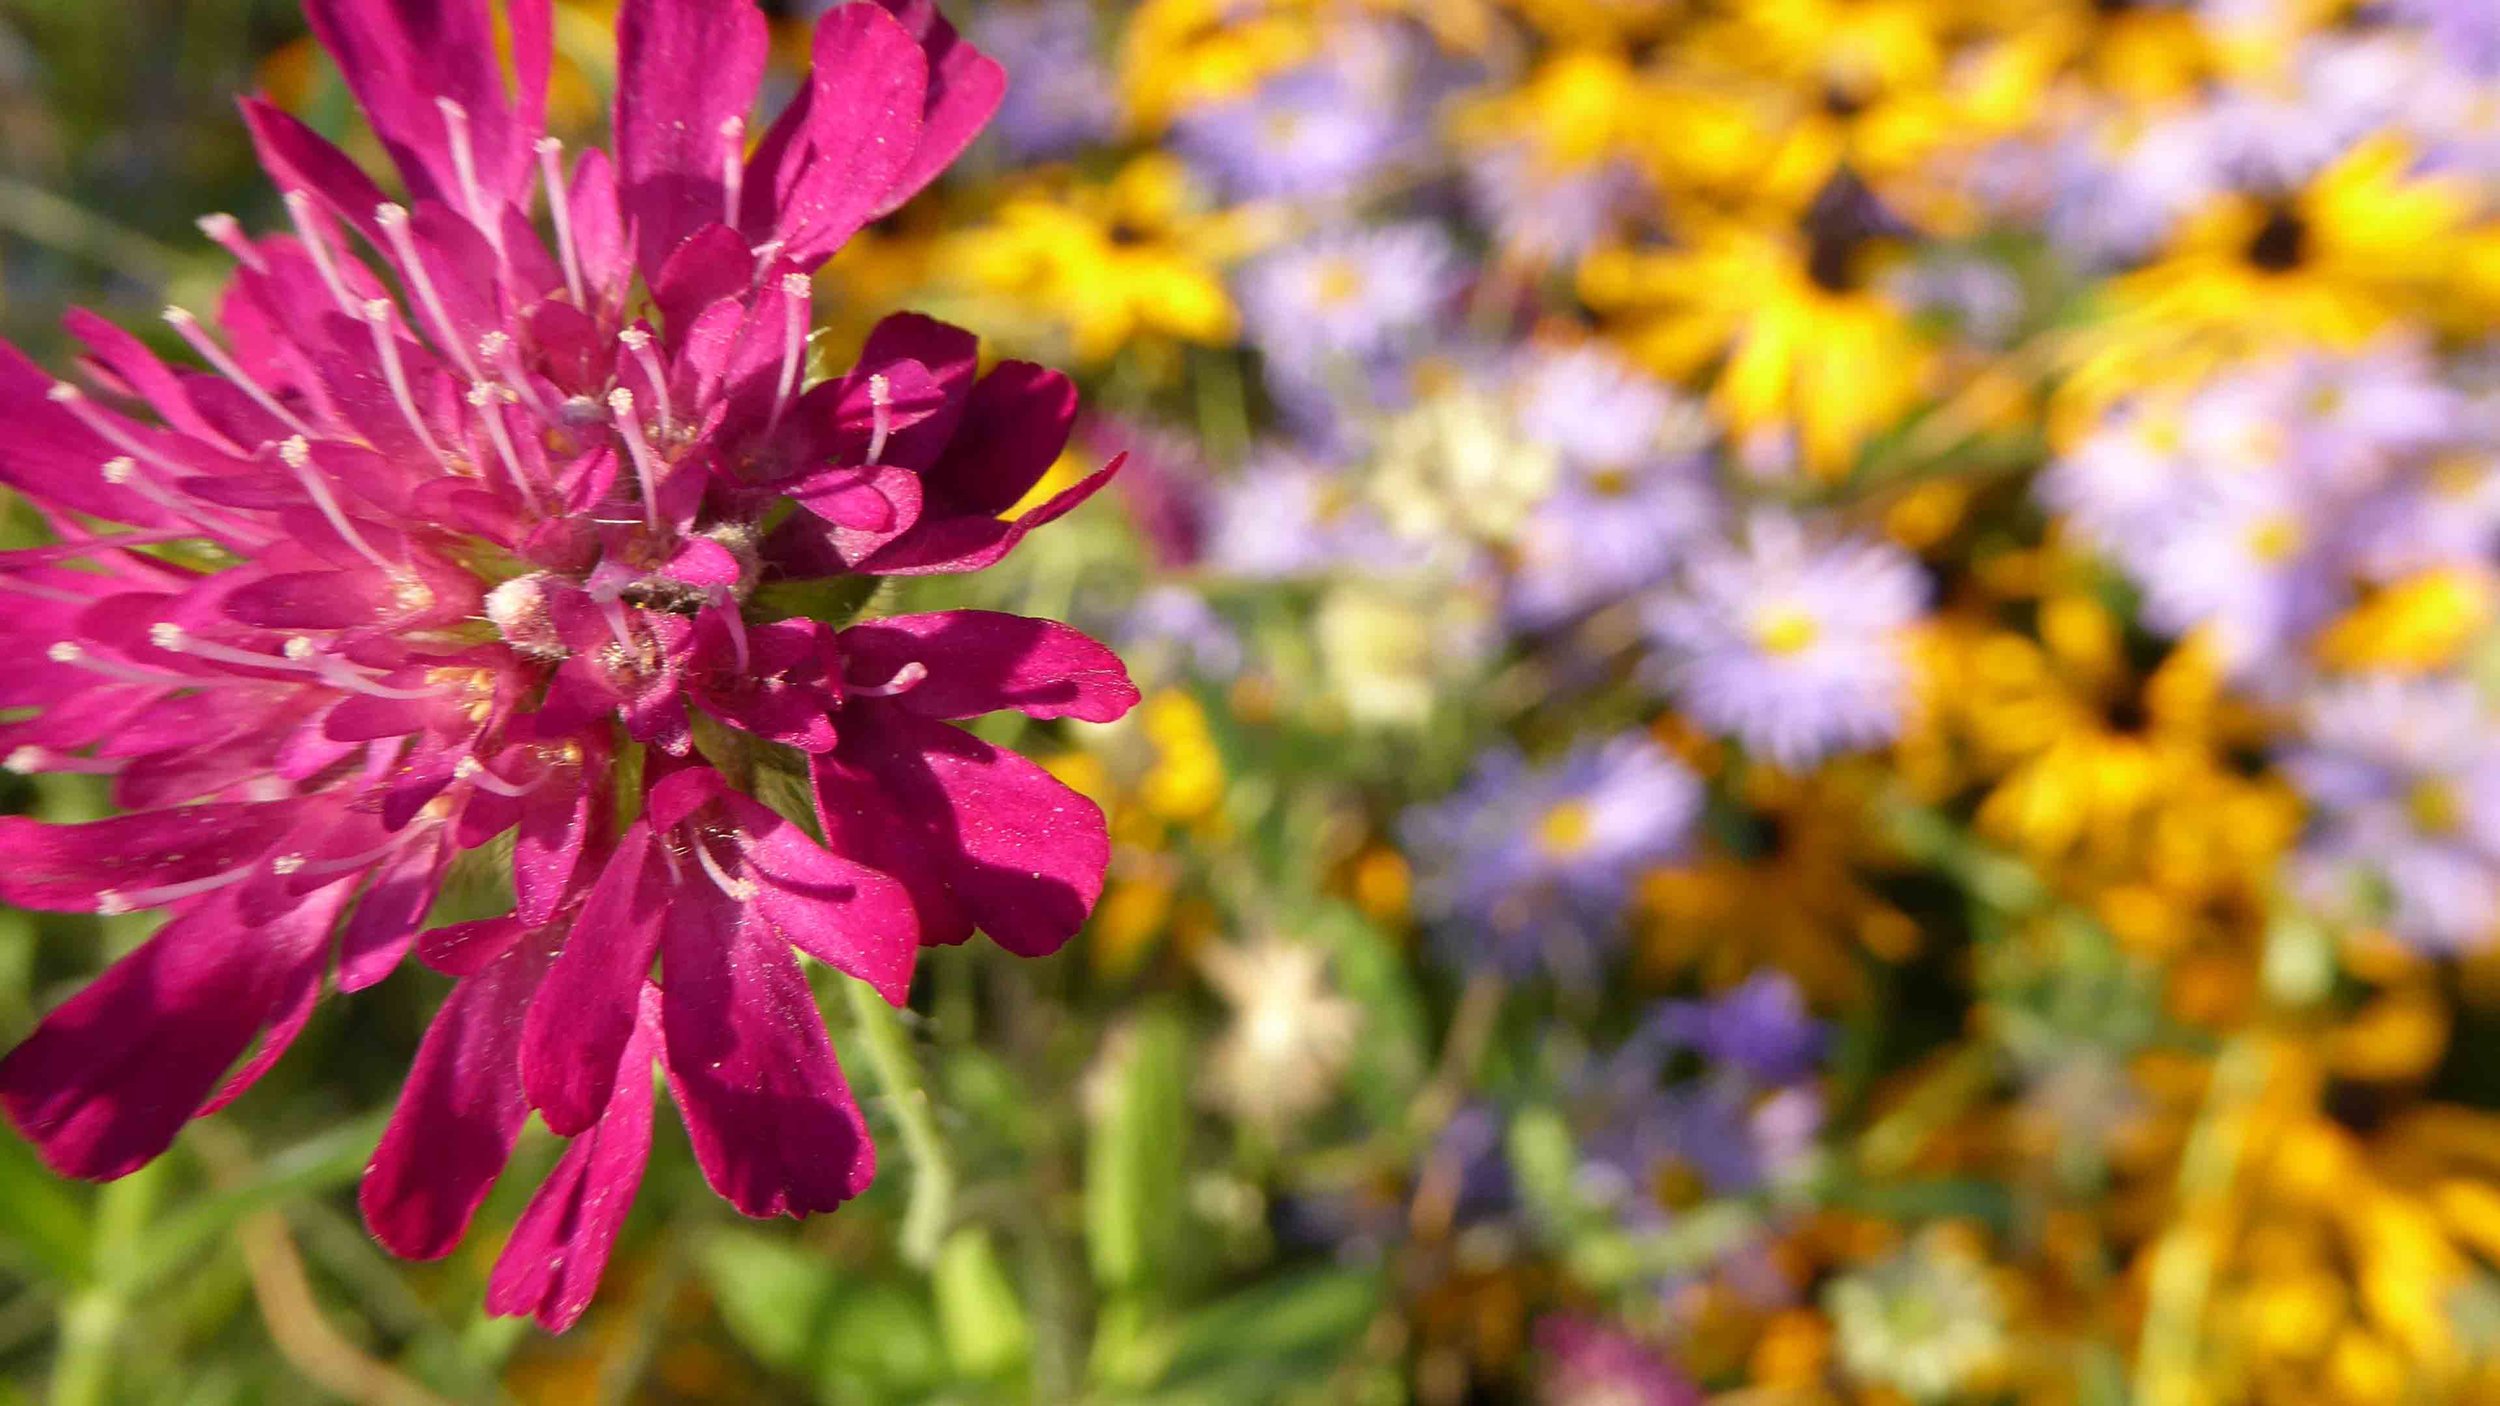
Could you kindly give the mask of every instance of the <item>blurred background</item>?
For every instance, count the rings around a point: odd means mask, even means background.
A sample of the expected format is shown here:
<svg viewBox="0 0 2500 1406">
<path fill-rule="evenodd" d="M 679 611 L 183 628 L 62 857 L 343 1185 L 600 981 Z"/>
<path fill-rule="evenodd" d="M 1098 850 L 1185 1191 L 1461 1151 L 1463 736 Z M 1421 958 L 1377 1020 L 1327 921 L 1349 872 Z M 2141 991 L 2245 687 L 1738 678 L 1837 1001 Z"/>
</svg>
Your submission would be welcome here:
<svg viewBox="0 0 2500 1406">
<path fill-rule="evenodd" d="M 1018 742 L 1113 816 L 1113 881 L 1087 933 L 1045 962 L 974 947 L 927 953 L 901 1041 L 828 1010 L 887 1156 L 870 1195 L 806 1224 L 744 1222 L 706 1193 L 672 1123 L 592 1313 L 566 1337 L 481 1316 L 484 1272 L 554 1144 L 535 1131 L 465 1247 L 438 1265 L 392 1262 L 356 1222 L 354 1186 L 444 981 L 417 968 L 321 1009 L 293 1058 L 147 1171 L 103 1188 L 63 1183 L 0 1137 L 0 1399 L 57 1403 L 662 1402 L 1686 1406 L 1690 1403 L 2463 1403 L 2500 1400 L 2500 633 L 2500 8 L 2482 0 L 994 0 L 947 7 L 1013 82 L 993 129 L 939 189 L 852 243 L 820 280 L 831 371 L 884 310 L 921 308 L 1081 377 L 1089 411 L 1066 474 L 1129 453 L 1118 487 L 993 571 L 895 592 L 897 609 L 976 603 L 1069 619 L 1122 646 L 1148 702 L 1116 727 L 1030 724 Z M 335 76 L 282 0 L 0 0 L 0 335 L 58 367 L 71 304 L 157 336 L 159 307 L 212 301 L 226 266 L 195 218 L 282 224 L 231 103 L 261 89 L 380 165 Z M 13 1040 L 145 927 L 0 910 L 0 1035 Z M 614 82 L 609 5 L 559 4 L 557 130 L 595 138 Z M 4 775 L 0 809 L 72 820 L 102 813 L 101 786 Z M 814 6 L 778 4 L 787 96 Z"/>
</svg>

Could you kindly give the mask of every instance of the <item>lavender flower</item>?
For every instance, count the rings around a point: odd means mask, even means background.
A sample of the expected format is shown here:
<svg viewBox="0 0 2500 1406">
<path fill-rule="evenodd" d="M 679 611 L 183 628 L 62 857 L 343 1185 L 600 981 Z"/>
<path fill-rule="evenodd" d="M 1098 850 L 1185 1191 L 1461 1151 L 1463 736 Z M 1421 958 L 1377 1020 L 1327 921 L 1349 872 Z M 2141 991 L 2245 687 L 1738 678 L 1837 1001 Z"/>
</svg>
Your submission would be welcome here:
<svg viewBox="0 0 2500 1406">
<path fill-rule="evenodd" d="M 1897 734 L 1909 696 L 1908 630 L 1921 616 L 1927 586 L 1913 558 L 1885 544 L 1854 538 L 1818 542 L 1795 518 L 1763 511 L 1750 518 L 1741 538 L 1696 549 L 1674 588 L 1651 603 L 1646 624 L 1661 654 L 1659 674 L 1692 719 L 1785 767 L 1806 767 L 1834 752 L 1874 746 Z"/>
<path fill-rule="evenodd" d="M 2312 806 L 2313 824 L 2293 866 L 2304 890 L 2329 910 L 2361 915 L 2374 905 L 2360 901 L 2372 889 L 2384 903 L 2387 925 L 2400 938 L 2426 951 L 2449 954 L 2486 943 L 2500 924 L 2500 727 L 2473 684 L 2464 680 L 2373 677 L 2325 686 L 2305 708 L 2305 740 L 2283 764 Z"/>
<path fill-rule="evenodd" d="M 978 34 L 984 44 L 1016 78 L 1001 99 L 992 129 L 1012 159 L 1029 162 L 1067 157 L 1109 138 L 1119 122 L 1117 87 L 1102 57 L 1091 0 L 1032 0 L 987 7 L 979 12 Z"/>
<path fill-rule="evenodd" d="M 1440 313 L 1456 286 L 1458 259 L 1447 235 L 1434 223 L 1411 223 L 1330 231 L 1261 258 L 1242 273 L 1240 295 L 1248 338 L 1273 362 L 1324 379 L 1339 367 L 1357 370 L 1414 349 Z"/>
<path fill-rule="evenodd" d="M 1357 193 L 1409 141 L 1409 128 L 1391 104 L 1392 95 L 1366 89 L 1343 63 L 1321 61 L 1273 77 L 1246 96 L 1197 109 L 1181 118 L 1174 137 L 1179 151 L 1225 195 L 1236 200 L 1349 197 Z"/>
</svg>

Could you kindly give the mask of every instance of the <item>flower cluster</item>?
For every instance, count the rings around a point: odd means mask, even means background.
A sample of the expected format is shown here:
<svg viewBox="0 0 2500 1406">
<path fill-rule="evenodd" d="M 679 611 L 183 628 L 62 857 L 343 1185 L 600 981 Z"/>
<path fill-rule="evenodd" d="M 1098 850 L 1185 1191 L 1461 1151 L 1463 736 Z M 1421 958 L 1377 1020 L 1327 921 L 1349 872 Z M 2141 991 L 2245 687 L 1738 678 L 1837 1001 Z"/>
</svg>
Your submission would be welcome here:
<svg viewBox="0 0 2500 1406">
<path fill-rule="evenodd" d="M 830 1211 L 868 1185 L 877 1157 L 794 954 L 802 953 L 902 1004 L 919 949 L 985 932 L 1015 953 L 1048 953 L 1072 936 L 1099 892 L 1107 845 L 1099 811 L 1028 761 L 949 724 L 999 710 L 1109 722 L 1138 697 L 1111 651 L 1058 623 L 972 609 L 841 622 L 876 576 L 978 571 L 1097 489 L 1110 470 L 1013 515 L 1067 439 L 1077 395 L 1065 377 L 1019 361 L 980 371 L 972 335 L 917 315 L 882 321 L 847 372 L 818 375 L 810 351 L 813 274 L 852 234 L 906 202 L 961 152 L 1000 101 L 1002 71 L 924 4 L 844 7 L 820 25 L 801 92 L 749 142 L 769 31 L 749 5 L 636 0 L 619 14 L 615 150 L 568 154 L 545 130 L 550 10 L 515 5 L 508 85 L 483 1 L 313 0 L 307 14 L 408 188 L 402 203 L 298 119 L 255 99 L 243 111 L 293 228 L 264 237 L 208 222 L 238 265 L 213 318 L 165 313 L 201 365 L 176 368 L 104 320 L 76 313 L 84 386 L 0 350 L 1 475 L 44 519 L 55 542 L 5 555 L 8 768 L 106 776 L 123 815 L 78 825 L 0 819 L 0 898 L 41 911 L 165 913 L 165 925 L 0 1059 L 0 1105 L 55 1169 L 117 1178 L 164 1152 L 187 1120 L 232 1101 L 288 1050 L 324 989 L 366 990 L 415 953 L 457 983 L 432 1022 L 359 1196 L 374 1235 L 400 1255 L 435 1258 L 456 1246 L 534 1109 L 570 1145 L 513 1231 L 488 1292 L 491 1307 L 566 1327 L 587 1306 L 644 1167 L 658 1067 L 712 1188 L 748 1216 Z M 450 872 L 509 853 L 510 912 L 428 928 Z M 807 806 L 794 818 L 758 799 L 773 780 Z"/>
</svg>

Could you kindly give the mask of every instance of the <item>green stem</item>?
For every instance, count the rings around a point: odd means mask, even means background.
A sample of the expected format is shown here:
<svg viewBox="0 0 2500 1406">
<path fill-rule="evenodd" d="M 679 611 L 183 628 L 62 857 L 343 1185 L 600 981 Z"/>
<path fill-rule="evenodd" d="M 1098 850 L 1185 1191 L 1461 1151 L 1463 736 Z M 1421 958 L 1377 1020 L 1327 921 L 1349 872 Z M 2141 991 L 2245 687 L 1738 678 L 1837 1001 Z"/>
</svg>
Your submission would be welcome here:
<svg viewBox="0 0 2500 1406">
<path fill-rule="evenodd" d="M 893 1110 L 914 1175 L 901 1233 L 900 1249 L 907 1262 L 924 1269 L 933 1264 L 951 1217 L 954 1179 L 918 1067 L 896 1014 L 864 983 L 847 979 L 841 985 L 869 1064 Z"/>
<path fill-rule="evenodd" d="M 93 1243 L 93 1281 L 63 1302 L 60 1313 L 60 1339 L 47 1400 L 54 1406 L 101 1406 L 109 1400 L 109 1388 L 120 1337 L 131 1307 L 121 1266 L 128 1254 L 143 1242 L 162 1178 L 161 1161 L 104 1186 L 98 1195 Z"/>
</svg>

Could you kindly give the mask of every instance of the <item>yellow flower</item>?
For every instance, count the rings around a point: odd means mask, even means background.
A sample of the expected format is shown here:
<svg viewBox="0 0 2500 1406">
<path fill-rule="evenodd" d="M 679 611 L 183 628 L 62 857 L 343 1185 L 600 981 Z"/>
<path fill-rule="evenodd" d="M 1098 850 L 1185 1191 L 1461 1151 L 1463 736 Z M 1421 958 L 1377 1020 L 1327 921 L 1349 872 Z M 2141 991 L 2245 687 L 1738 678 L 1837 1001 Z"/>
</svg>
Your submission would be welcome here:
<svg viewBox="0 0 2500 1406">
<path fill-rule="evenodd" d="M 1231 0 L 1145 0 L 1124 21 L 1119 73 L 1130 123 L 1142 135 L 1156 132 L 1175 115 L 1193 106 L 1242 96 L 1266 77 L 1313 55 L 1321 36 L 1299 6 L 1246 4 Z"/>
<path fill-rule="evenodd" d="M 1800 462 L 1820 477 L 1839 477 L 1850 470 L 1866 441 L 1897 423 L 1920 400 L 1932 351 L 1905 312 L 1869 280 L 1879 249 L 1838 220 L 1816 219 L 1800 231 L 1767 231 L 1727 222 L 1699 233 L 1689 248 L 1601 251 L 1583 267 L 1579 286 L 1590 305 L 1611 316 L 1626 350 L 1663 376 L 1709 381 L 1715 407 L 1737 436 L 1777 435 L 1792 441 Z"/>
<path fill-rule="evenodd" d="M 1219 262 L 1243 246 L 1241 221 L 1202 210 L 1179 161 L 1157 153 L 1137 158 L 1100 186 L 1050 179 L 1007 197 L 991 223 L 955 237 L 947 264 L 975 288 L 1006 301 L 1063 338 L 1076 359 L 1097 364 L 1144 338 L 1222 345 L 1236 336 L 1237 314 L 1216 271 Z"/>
<path fill-rule="evenodd" d="M 2221 197 L 2185 221 L 2163 258 L 2114 282 L 2106 324 L 2087 340 L 2092 352 L 2077 371 L 2072 393 L 2097 406 L 2116 394 L 2166 381 L 2183 383 L 2225 360 L 2301 343 L 2356 349 L 2403 317 L 2456 326 L 2489 311 L 2489 290 L 2475 297 L 2469 252 L 2491 236 L 2472 227 L 2474 188 L 2455 177 L 2420 173 L 2405 143 L 2386 135 L 2358 143 L 2299 189 L 2273 198 L 2238 192 Z"/>
</svg>

